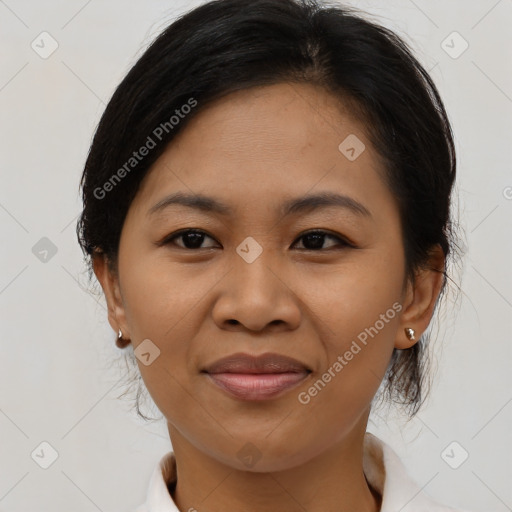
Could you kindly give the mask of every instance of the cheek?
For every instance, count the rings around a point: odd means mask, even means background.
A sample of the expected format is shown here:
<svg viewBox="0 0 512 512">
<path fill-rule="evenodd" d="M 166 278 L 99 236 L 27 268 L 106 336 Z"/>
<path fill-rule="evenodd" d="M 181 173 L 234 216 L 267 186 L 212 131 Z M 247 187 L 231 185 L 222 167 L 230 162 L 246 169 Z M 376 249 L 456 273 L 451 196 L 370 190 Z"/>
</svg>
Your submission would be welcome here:
<svg viewBox="0 0 512 512">
<path fill-rule="evenodd" d="M 133 347 L 137 354 L 146 346 L 137 347 L 145 340 L 150 340 L 156 347 L 149 345 L 152 358 L 154 353 L 159 355 L 147 366 L 139 360 L 138 364 L 141 375 L 154 401 L 162 411 L 167 411 L 170 407 L 174 410 L 181 410 L 187 395 L 183 393 L 183 386 L 187 387 L 191 375 L 198 370 L 194 368 L 192 355 L 193 345 L 189 340 L 193 340 L 200 326 L 197 315 L 206 315 L 201 302 L 218 278 L 214 275 L 209 278 L 197 271 L 193 265 L 187 267 L 142 254 L 138 255 L 135 250 L 126 252 L 119 262 L 119 266 L 126 317 Z"/>
<path fill-rule="evenodd" d="M 308 418 L 315 417 L 315 422 L 322 425 L 325 442 L 340 439 L 350 431 L 368 409 L 384 377 L 392 355 L 401 307 L 399 301 L 391 302 L 391 298 L 386 295 L 374 295 L 371 300 L 363 293 L 364 288 L 360 288 L 361 294 L 351 294 L 350 302 L 342 299 L 336 304 L 332 302 L 328 317 L 329 327 L 322 330 L 325 355 L 324 363 L 308 386 L 301 390 L 297 400 Z"/>
<path fill-rule="evenodd" d="M 137 261 L 130 257 L 124 259 L 125 272 L 121 276 L 122 290 L 126 315 L 132 337 L 132 341 L 136 344 L 146 338 L 152 339 L 156 343 L 163 343 L 173 330 L 179 332 L 186 324 L 191 311 L 204 297 L 208 287 L 197 278 L 197 272 L 194 273 L 192 266 L 184 269 L 182 265 L 174 265 L 160 258 L 142 257 Z"/>
<path fill-rule="evenodd" d="M 317 274 L 297 281 L 294 287 L 294 292 L 306 302 L 311 312 L 310 318 L 316 322 L 316 328 L 328 345 L 329 351 L 340 351 L 354 339 L 360 335 L 364 339 L 364 333 L 377 323 L 378 339 L 383 341 L 393 337 L 401 307 L 400 301 L 402 293 L 403 263 L 399 254 L 391 253 L 387 254 L 381 247 L 377 249 L 365 249 L 347 259 L 331 271 Z"/>
<path fill-rule="evenodd" d="M 318 282 L 318 286 L 307 288 L 307 283 L 303 283 L 304 290 L 296 292 L 307 298 L 315 324 L 314 328 L 322 342 L 325 355 L 313 386 L 306 389 L 302 402 L 306 408 L 313 404 L 316 414 L 323 417 L 324 421 L 339 425 L 348 419 L 357 419 L 370 403 L 384 376 L 392 354 L 402 306 L 400 302 L 403 272 L 399 254 L 384 258 L 382 251 L 368 251 L 359 257 L 358 262 L 336 270 Z M 338 404 L 332 407 L 328 404 Z"/>
</svg>

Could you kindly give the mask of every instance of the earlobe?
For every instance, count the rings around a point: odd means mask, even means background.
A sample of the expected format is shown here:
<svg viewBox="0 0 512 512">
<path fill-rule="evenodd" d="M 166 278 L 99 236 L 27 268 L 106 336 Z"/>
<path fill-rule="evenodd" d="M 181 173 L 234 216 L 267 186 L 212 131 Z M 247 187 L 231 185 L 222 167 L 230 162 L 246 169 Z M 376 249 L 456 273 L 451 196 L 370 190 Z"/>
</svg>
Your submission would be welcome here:
<svg viewBox="0 0 512 512">
<path fill-rule="evenodd" d="M 431 250 L 429 260 L 425 268 L 421 269 L 416 275 L 415 282 L 408 284 L 405 304 L 395 342 L 395 348 L 400 349 L 406 349 L 410 348 L 417 343 L 421 336 L 427 329 L 432 317 L 444 280 L 445 257 L 441 247 L 437 245 Z M 414 335 L 411 336 L 410 328 L 414 331 Z"/>
<path fill-rule="evenodd" d="M 93 257 L 93 270 L 102 288 L 107 303 L 108 311 L 108 320 L 111 327 L 118 334 L 120 330 L 123 334 L 123 341 L 129 340 L 128 329 L 126 323 L 125 311 L 120 291 L 118 276 L 112 269 L 107 256 L 103 253 L 95 253 Z"/>
</svg>

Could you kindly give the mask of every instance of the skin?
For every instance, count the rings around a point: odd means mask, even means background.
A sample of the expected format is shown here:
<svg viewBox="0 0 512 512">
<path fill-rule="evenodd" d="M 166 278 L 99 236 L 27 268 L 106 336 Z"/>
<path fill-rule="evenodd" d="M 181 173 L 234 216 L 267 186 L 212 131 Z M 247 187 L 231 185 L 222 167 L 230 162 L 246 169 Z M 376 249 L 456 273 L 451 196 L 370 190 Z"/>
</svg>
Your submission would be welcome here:
<svg viewBox="0 0 512 512">
<path fill-rule="evenodd" d="M 220 99 L 197 114 L 169 146 L 144 179 L 123 226 L 116 269 L 111 271 L 103 254 L 94 257 L 94 269 L 107 299 L 110 325 L 136 348 L 147 338 L 160 349 L 160 355 L 148 366 L 137 361 L 146 387 L 166 419 L 177 462 L 177 486 L 172 496 L 180 510 L 266 512 L 379 511 L 382 497 L 368 485 L 363 472 L 363 443 L 371 402 L 386 371 L 393 348 L 406 349 L 415 344 L 403 333 L 406 326 L 416 330 L 416 341 L 429 324 L 442 284 L 442 274 L 431 270 L 419 271 L 414 284 L 405 280 L 405 260 L 397 203 L 382 179 L 383 167 L 367 136 L 365 126 L 327 92 L 312 85 L 283 83 L 236 92 Z M 233 398 L 214 385 L 200 369 L 220 358 L 236 352 L 256 354 L 275 352 L 296 358 L 312 368 L 311 375 L 297 387 L 272 400 L 251 402 Z M 364 330 L 375 323 L 396 301 L 403 307 L 307 405 L 298 402 L 298 393 L 308 390 Z M 284 217 L 278 212 L 282 201 L 320 191 L 338 192 L 361 202 L 373 216 L 366 218 L 343 208 L 331 207 Z M 177 205 L 170 206 L 151 216 L 148 210 L 168 195 L 178 191 L 200 193 L 214 197 L 232 207 L 235 214 L 223 216 Z M 198 250 L 184 236 L 159 247 L 156 242 L 182 228 L 195 228 L 207 232 Z M 337 147 L 350 134 L 355 134 L 367 147 L 355 161 L 348 160 Z M 235 250 L 250 235 L 264 250 L 254 262 L 248 264 Z M 303 233 L 317 228 L 350 240 L 355 249 L 327 236 L 315 247 Z M 249 469 L 236 454 L 250 441 L 262 457 Z M 445 261 L 440 247 L 432 252 L 431 266 L 443 270 Z"/>
</svg>

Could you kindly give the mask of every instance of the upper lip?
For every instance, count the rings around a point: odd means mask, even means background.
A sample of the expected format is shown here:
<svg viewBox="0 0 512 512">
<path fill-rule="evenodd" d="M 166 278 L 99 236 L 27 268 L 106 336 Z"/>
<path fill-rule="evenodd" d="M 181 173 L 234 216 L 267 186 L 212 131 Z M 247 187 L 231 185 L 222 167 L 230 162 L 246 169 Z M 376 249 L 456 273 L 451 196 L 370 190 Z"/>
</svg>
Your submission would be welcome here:
<svg viewBox="0 0 512 512">
<path fill-rule="evenodd" d="M 275 353 L 266 353 L 258 356 L 242 353 L 236 353 L 220 359 L 203 369 L 203 371 L 211 374 L 220 373 L 245 373 L 250 374 L 273 373 L 298 372 L 312 372 L 306 365 L 293 358 Z"/>
</svg>

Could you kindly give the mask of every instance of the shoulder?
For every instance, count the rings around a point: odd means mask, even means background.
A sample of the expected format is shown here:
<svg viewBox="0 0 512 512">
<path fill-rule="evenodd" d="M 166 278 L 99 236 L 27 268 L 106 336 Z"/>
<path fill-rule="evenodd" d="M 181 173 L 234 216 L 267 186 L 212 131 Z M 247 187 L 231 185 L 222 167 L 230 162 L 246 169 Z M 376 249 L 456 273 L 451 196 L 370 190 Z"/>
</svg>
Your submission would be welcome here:
<svg viewBox="0 0 512 512">
<path fill-rule="evenodd" d="M 180 512 L 173 500 L 169 492 L 169 485 L 175 483 L 177 478 L 176 463 L 174 452 L 171 451 L 165 454 L 160 460 L 156 466 L 151 476 L 148 487 L 146 500 L 144 504 L 140 505 L 134 512 Z"/>
<path fill-rule="evenodd" d="M 455 509 L 440 503 L 427 493 L 424 488 L 411 478 L 402 462 L 395 451 L 386 443 L 371 433 L 366 432 L 364 442 L 364 452 L 363 464 L 364 472 L 368 482 L 382 496 L 381 512 L 394 512 L 398 510 L 402 512 L 470 512 L 465 510 Z"/>
</svg>

